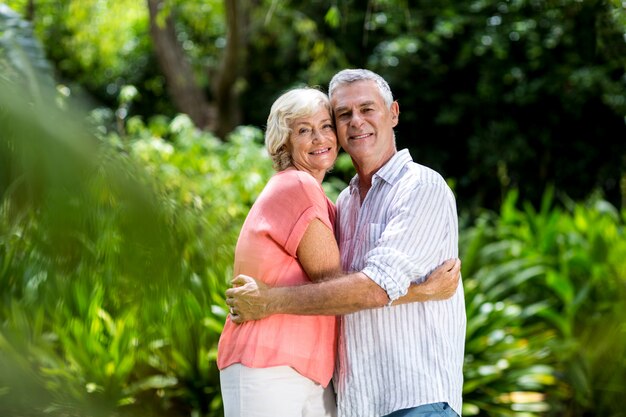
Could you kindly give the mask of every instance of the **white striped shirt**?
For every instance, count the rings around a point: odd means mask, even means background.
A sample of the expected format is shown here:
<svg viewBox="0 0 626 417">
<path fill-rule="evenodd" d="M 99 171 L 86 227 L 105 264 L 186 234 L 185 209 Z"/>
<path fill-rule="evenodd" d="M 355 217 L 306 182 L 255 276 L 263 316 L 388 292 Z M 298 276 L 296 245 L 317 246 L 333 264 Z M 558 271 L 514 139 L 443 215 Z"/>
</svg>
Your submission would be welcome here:
<svg viewBox="0 0 626 417">
<path fill-rule="evenodd" d="M 447 402 L 460 416 L 462 399 L 464 345 L 466 321 L 463 289 L 460 283 L 455 295 L 450 300 L 406 304 L 362 311 L 342 316 L 337 370 L 335 375 L 339 417 L 379 417 L 398 410 L 436 402 Z M 385 290 L 392 301 L 407 293 L 410 282 L 429 273 L 446 259 L 458 257 L 458 223 L 454 195 L 442 177 L 430 168 L 414 163 L 408 151 L 399 152 L 373 176 L 371 187 L 361 207 L 356 176 L 338 198 L 338 227 L 337 232 L 343 267 L 345 271 L 362 271 Z"/>
</svg>

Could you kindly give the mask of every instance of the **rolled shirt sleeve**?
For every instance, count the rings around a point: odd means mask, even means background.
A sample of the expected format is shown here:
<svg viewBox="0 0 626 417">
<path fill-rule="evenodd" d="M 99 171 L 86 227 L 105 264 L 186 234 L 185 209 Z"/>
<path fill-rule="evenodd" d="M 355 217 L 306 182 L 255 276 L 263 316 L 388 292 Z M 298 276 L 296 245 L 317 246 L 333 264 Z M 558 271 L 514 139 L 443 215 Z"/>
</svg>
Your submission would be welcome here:
<svg viewBox="0 0 626 417">
<path fill-rule="evenodd" d="M 455 204 L 453 195 L 444 180 L 436 182 L 416 183 L 410 190 L 406 190 L 393 206 L 392 213 L 387 224 L 370 224 L 370 238 L 375 240 L 375 245 L 366 255 L 365 267 L 362 272 L 384 289 L 388 294 L 390 301 L 394 301 L 407 293 L 409 285 L 413 282 L 419 282 L 439 264 L 432 263 L 435 259 L 441 261 L 457 255 L 450 253 L 448 235 L 456 230 L 456 208 L 452 213 L 449 206 Z"/>
</svg>

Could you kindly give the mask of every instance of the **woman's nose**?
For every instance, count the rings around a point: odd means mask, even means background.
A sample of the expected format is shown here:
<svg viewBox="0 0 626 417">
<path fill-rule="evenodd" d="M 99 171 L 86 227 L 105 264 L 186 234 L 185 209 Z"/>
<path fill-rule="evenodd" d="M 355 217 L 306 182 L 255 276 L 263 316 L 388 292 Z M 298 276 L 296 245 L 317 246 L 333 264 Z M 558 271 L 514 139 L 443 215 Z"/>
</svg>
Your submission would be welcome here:
<svg viewBox="0 0 626 417">
<path fill-rule="evenodd" d="M 322 137 L 322 135 L 320 131 L 316 129 L 313 129 L 312 134 L 312 142 L 321 141 Z"/>
</svg>

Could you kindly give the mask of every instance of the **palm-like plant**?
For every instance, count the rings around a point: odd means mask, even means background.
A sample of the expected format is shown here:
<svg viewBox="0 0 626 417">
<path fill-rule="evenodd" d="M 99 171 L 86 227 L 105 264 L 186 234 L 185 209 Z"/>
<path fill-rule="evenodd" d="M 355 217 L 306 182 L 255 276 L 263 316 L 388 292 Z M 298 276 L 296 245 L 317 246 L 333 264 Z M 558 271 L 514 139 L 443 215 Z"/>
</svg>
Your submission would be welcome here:
<svg viewBox="0 0 626 417">
<path fill-rule="evenodd" d="M 484 215 L 465 233 L 462 244 L 468 304 L 468 329 L 466 381 L 466 396 L 468 407 L 484 415 L 511 415 L 523 411 L 530 415 L 583 415 L 588 411 L 602 409 L 605 415 L 619 415 L 619 393 L 623 392 L 625 365 L 623 355 L 626 338 L 623 322 L 626 309 L 624 223 L 614 208 L 597 197 L 583 204 L 565 200 L 564 209 L 555 206 L 553 192 L 548 188 L 539 211 L 528 205 L 517 209 L 517 192 L 510 192 L 498 215 Z M 522 357 L 517 370 L 501 359 L 516 351 Z M 525 347 L 498 352 L 496 343 L 507 338 L 510 342 Z M 491 379 L 477 377 L 484 362 L 494 365 Z M 495 410 L 489 398 L 519 399 Z M 498 305 L 503 312 L 512 308 L 515 313 L 510 315 L 508 328 L 505 313 L 494 319 L 494 305 Z M 524 374 L 523 381 L 532 381 L 533 395 L 519 382 L 511 384 L 520 373 Z M 497 363 L 505 363 L 508 367 L 498 373 Z M 513 391 L 527 392 L 522 395 L 511 395 Z M 476 351 L 483 362 L 476 363 Z"/>
</svg>

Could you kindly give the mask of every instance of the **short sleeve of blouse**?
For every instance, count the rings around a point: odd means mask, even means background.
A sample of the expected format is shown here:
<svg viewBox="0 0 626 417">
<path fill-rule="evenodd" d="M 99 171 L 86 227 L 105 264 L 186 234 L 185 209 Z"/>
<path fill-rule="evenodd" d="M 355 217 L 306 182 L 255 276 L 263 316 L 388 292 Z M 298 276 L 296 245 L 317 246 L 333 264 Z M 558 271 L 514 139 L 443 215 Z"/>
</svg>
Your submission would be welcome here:
<svg viewBox="0 0 626 417">
<path fill-rule="evenodd" d="M 279 243 L 291 256 L 296 257 L 297 248 L 309 224 L 313 219 L 318 218 L 333 232 L 334 228 L 331 211 L 332 207 L 321 186 L 310 174 L 301 171 L 287 170 L 277 174 L 269 181 L 265 196 L 265 200 L 262 206 L 263 218 L 269 223 L 268 231 L 272 239 Z"/>
</svg>

